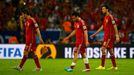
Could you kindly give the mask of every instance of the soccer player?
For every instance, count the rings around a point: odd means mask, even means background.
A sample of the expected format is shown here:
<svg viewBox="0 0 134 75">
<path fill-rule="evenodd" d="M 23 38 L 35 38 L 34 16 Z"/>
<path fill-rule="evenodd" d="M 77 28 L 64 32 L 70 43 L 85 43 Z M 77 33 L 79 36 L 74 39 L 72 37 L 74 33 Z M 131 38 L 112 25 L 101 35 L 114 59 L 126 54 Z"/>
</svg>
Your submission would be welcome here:
<svg viewBox="0 0 134 75">
<path fill-rule="evenodd" d="M 75 66 L 77 62 L 79 52 L 82 56 L 83 60 L 86 67 L 87 68 L 83 70 L 83 72 L 87 72 L 90 71 L 90 68 L 88 60 L 86 53 L 86 50 L 85 50 L 88 45 L 89 45 L 88 38 L 87 28 L 84 20 L 81 18 L 80 17 L 79 13 L 75 12 L 73 13 L 72 14 L 72 18 L 74 21 L 74 26 L 75 30 L 71 31 L 73 32 L 69 34 L 71 35 L 69 35 L 63 39 L 66 40 L 67 40 L 71 37 L 75 35 L 76 35 L 76 43 L 74 51 L 74 56 L 73 61 L 70 67 L 69 68 L 65 68 L 64 70 L 70 72 L 72 72 L 73 71 Z"/>
<path fill-rule="evenodd" d="M 112 69 L 117 70 L 118 69 L 116 64 L 115 57 L 113 49 L 113 45 L 116 38 L 116 42 L 119 42 L 120 38 L 119 40 L 119 36 L 117 28 L 116 23 L 113 17 L 109 12 L 109 7 L 107 5 L 103 5 L 105 6 L 102 6 L 102 13 L 105 14 L 103 22 L 103 24 L 95 33 L 90 36 L 90 37 L 94 38 L 93 37 L 103 29 L 104 31 L 104 40 L 102 46 L 102 52 L 101 65 L 95 69 L 100 69 L 104 70 L 105 68 L 105 62 L 106 54 L 106 50 L 107 48 L 110 54 L 110 56 L 112 63 L 113 66 L 110 68 L 108 69 Z"/>
<path fill-rule="evenodd" d="M 33 56 L 34 61 L 36 65 L 36 67 L 35 71 L 41 71 L 41 68 L 38 57 L 37 56 L 35 53 L 36 49 L 36 32 L 39 38 L 40 43 L 44 44 L 42 43 L 44 43 L 42 39 L 40 31 L 38 25 L 34 19 L 34 18 L 31 17 L 27 6 L 23 6 L 21 12 L 22 10 L 22 15 L 20 17 L 20 25 L 22 30 L 23 28 L 23 20 L 24 18 L 25 32 L 26 38 L 25 36 L 26 40 L 26 46 L 24 51 L 24 55 L 20 63 L 15 69 L 19 70 L 20 71 L 24 70 L 22 69 L 24 64 L 26 61 L 28 57 L 28 54 L 30 51 Z"/>
</svg>

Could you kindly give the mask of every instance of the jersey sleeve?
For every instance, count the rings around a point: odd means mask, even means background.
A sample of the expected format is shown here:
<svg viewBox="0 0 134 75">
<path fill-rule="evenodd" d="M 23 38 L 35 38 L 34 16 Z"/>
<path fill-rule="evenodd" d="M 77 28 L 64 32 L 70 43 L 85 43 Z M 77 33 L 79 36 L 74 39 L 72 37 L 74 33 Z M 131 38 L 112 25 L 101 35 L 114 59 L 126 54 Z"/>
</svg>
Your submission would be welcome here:
<svg viewBox="0 0 134 75">
<path fill-rule="evenodd" d="M 88 29 L 87 28 L 86 23 L 82 20 L 81 19 L 82 27 L 82 28 L 84 31 Z"/>
<path fill-rule="evenodd" d="M 113 16 L 111 15 L 110 14 L 110 18 L 113 26 L 114 24 L 115 26 L 116 22 Z"/>
<path fill-rule="evenodd" d="M 38 25 L 36 21 L 34 21 L 36 20 L 32 18 L 33 24 L 36 29 L 38 28 Z"/>
<path fill-rule="evenodd" d="M 110 15 L 109 20 L 110 22 L 111 20 L 111 26 L 116 24 L 114 19 L 112 15 Z M 109 38 L 110 39 L 114 36 L 112 35 L 113 33 L 111 32 L 115 31 L 111 28 L 113 27 L 110 27 Z"/>
</svg>

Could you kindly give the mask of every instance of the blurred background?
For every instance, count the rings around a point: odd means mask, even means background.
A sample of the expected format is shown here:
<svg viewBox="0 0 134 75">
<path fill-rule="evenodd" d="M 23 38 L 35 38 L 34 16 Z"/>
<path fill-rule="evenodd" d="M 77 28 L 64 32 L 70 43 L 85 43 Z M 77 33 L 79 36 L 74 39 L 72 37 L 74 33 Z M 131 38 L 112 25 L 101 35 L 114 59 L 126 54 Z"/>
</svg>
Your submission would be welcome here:
<svg viewBox="0 0 134 75">
<path fill-rule="evenodd" d="M 103 16 L 101 12 L 101 5 L 105 4 L 105 3 L 109 5 L 110 6 L 112 11 L 111 12 L 113 16 L 114 16 L 118 27 L 119 33 L 121 39 L 120 43 L 123 44 L 133 44 L 134 42 L 134 13 L 133 15 L 134 9 L 134 0 L 0 0 L 0 43 L 3 44 L 8 44 L 8 43 L 12 44 L 25 43 L 25 36 L 24 32 L 21 31 L 19 23 L 20 9 L 21 6 L 25 3 L 27 4 L 30 9 L 30 12 L 35 19 L 39 25 L 43 39 L 45 42 L 46 43 L 60 44 L 58 43 L 67 44 L 74 44 L 75 42 L 75 38 L 72 38 L 66 41 L 62 41 L 62 39 L 70 33 L 73 29 L 73 24 L 71 21 L 71 16 L 70 16 L 73 11 L 75 11 L 79 12 L 82 18 L 86 21 L 88 29 L 88 32 L 89 36 L 94 33 L 101 25 L 102 24 Z M 95 38 L 91 38 L 89 37 L 89 42 L 92 44 L 101 44 L 101 43 L 103 39 L 103 32 L 102 30 Z"/>
<path fill-rule="evenodd" d="M 43 59 L 40 59 L 43 71 L 39 73 L 42 75 L 46 74 L 53 75 L 54 73 L 58 75 L 66 75 L 69 73 L 61 71 L 66 67 L 70 65 L 69 64 L 72 60 L 73 56 L 73 52 L 75 41 L 75 37 L 68 39 L 70 40 L 63 41 L 63 38 L 70 34 L 74 28 L 73 27 L 73 23 L 71 20 L 71 14 L 74 10 L 75 11 L 79 12 L 81 16 L 85 21 L 87 25 L 89 37 L 88 35 L 89 42 L 92 44 L 90 46 L 86 48 L 87 57 L 90 58 L 94 58 L 92 59 L 88 59 L 90 60 L 92 72 L 89 73 L 92 75 L 96 75 L 97 72 L 101 75 L 126 75 L 130 74 L 134 75 L 134 59 L 134 6 L 134 0 L 0 0 L 0 75 L 20 75 L 20 72 L 16 72 L 16 71 L 10 68 L 16 66 L 20 63 L 20 59 L 22 59 L 25 46 L 25 32 L 20 29 L 19 20 L 20 13 L 20 9 L 24 4 L 24 3 L 28 5 L 30 12 L 37 22 L 39 26 L 42 36 L 43 39 L 45 43 L 37 46 L 36 51 L 37 56 Z M 101 51 L 101 44 L 103 40 L 103 31 L 98 34 L 95 38 L 90 38 L 89 36 L 95 32 L 102 24 L 103 18 L 103 16 L 101 12 L 101 6 L 104 4 L 108 4 L 111 8 L 111 13 L 115 18 L 119 32 L 119 35 L 121 39 L 120 43 L 116 44 L 116 42 L 114 48 L 115 57 L 120 59 L 116 59 L 119 66 L 119 70 L 117 71 L 100 71 L 94 70 L 100 63 L 100 59 L 102 54 Z M 21 74 L 35 75 L 36 73 L 31 71 L 35 66 L 32 59 L 28 59 L 30 60 L 26 63 L 24 72 L 21 72 Z M 88 74 L 79 71 L 83 68 L 82 62 L 83 64 L 82 58 L 78 63 L 78 67 L 77 67 L 75 72 L 71 74 L 73 75 L 76 73 L 80 75 Z M 48 48 L 48 52 L 46 54 L 42 54 L 41 46 L 45 46 Z M 110 59 L 108 59 L 106 64 L 107 68 L 111 66 L 111 62 Z M 106 56 L 107 58 L 110 58 L 110 55 L 107 49 Z M 62 59 L 54 60 L 45 60 L 44 62 L 44 59 L 48 59 L 49 58 L 55 59 L 60 58 Z M 9 59 L 17 59 L 15 60 L 8 60 Z M 37 44 L 38 42 L 38 37 L 37 39 Z M 33 56 L 29 55 L 30 56 L 29 58 Z M 79 58 L 81 57 L 80 55 Z"/>
</svg>

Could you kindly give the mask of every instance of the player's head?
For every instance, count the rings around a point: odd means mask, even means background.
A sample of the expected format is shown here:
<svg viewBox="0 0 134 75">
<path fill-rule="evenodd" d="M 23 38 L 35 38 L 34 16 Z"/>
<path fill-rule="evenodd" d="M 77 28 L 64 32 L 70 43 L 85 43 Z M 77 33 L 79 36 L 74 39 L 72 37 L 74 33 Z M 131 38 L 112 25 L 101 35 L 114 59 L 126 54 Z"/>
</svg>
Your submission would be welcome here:
<svg viewBox="0 0 134 75">
<path fill-rule="evenodd" d="M 72 14 L 72 18 L 74 21 L 78 20 L 76 19 L 80 17 L 80 14 L 77 12 L 73 12 Z"/>
<path fill-rule="evenodd" d="M 22 6 L 21 11 L 23 15 L 24 13 L 24 16 L 30 15 L 29 9 L 27 5 L 23 5 L 25 6 Z"/>
<path fill-rule="evenodd" d="M 108 5 L 103 5 L 101 9 L 102 9 L 102 13 L 105 14 L 108 12 L 109 12 L 110 9 Z"/>
</svg>

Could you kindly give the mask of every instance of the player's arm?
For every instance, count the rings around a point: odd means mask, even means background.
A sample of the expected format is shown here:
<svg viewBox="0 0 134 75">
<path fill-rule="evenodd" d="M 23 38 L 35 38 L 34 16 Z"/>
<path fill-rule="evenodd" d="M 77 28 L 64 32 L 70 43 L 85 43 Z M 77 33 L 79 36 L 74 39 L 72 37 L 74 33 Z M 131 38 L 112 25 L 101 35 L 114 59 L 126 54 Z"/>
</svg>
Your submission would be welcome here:
<svg viewBox="0 0 134 75">
<path fill-rule="evenodd" d="M 24 27 L 23 29 L 23 16 L 22 14 L 19 18 L 20 22 L 20 27 L 23 32 Z"/>
<path fill-rule="evenodd" d="M 41 35 L 39 28 L 37 28 L 36 31 L 39 38 L 40 43 L 44 43 L 44 42 Z"/>
<path fill-rule="evenodd" d="M 87 28 L 84 21 L 82 19 L 81 23 L 82 21 L 82 27 L 84 32 L 85 42 L 86 46 L 90 45 L 89 44 L 88 39 L 88 33 Z"/>
<path fill-rule="evenodd" d="M 92 38 L 98 34 L 103 28 L 103 24 L 95 33 L 90 36 Z"/>
<path fill-rule="evenodd" d="M 119 42 L 120 40 L 118 31 L 117 26 L 115 23 L 114 28 L 116 37 L 116 41 Z"/>
<path fill-rule="evenodd" d="M 73 30 L 70 34 L 69 36 L 68 34 L 68 36 L 63 39 L 66 40 L 67 40 L 71 37 L 75 35 L 76 31 L 77 30 Z"/>
<path fill-rule="evenodd" d="M 111 17 L 113 26 L 114 24 L 114 29 L 116 37 L 116 41 L 119 42 L 120 38 L 119 40 L 119 35 L 116 23 L 112 16 Z"/>
<path fill-rule="evenodd" d="M 88 38 L 88 33 L 87 29 L 85 30 L 84 31 L 84 35 L 86 43 L 86 47 L 87 46 L 89 45 Z"/>
<path fill-rule="evenodd" d="M 37 35 L 39 38 L 40 43 L 44 43 L 44 42 L 41 35 L 37 22 L 32 18 L 30 19 L 32 19 L 34 23 L 34 27 L 36 28 Z"/>
</svg>

